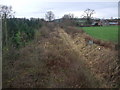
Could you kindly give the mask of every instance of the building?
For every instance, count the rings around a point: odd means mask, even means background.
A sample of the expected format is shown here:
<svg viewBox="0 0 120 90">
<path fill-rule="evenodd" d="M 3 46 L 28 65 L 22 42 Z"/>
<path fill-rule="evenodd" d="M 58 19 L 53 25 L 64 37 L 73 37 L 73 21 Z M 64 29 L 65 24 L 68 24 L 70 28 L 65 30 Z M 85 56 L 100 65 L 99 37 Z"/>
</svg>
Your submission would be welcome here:
<svg viewBox="0 0 120 90">
<path fill-rule="evenodd" d="M 102 20 L 98 19 L 97 20 L 95 19 L 91 25 L 94 26 L 103 26 L 114 25 L 118 25 L 118 20 L 116 19 L 117 20 L 112 19 L 114 20 L 108 19 L 100 19 Z"/>
</svg>

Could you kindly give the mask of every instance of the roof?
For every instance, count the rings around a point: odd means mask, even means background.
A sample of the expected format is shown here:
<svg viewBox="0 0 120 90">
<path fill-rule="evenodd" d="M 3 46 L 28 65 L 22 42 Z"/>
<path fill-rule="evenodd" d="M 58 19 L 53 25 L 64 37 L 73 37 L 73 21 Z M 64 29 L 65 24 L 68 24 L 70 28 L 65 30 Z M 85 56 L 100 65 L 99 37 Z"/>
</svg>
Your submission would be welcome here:
<svg viewBox="0 0 120 90">
<path fill-rule="evenodd" d="M 109 22 L 109 24 L 118 24 L 118 22 Z"/>
</svg>

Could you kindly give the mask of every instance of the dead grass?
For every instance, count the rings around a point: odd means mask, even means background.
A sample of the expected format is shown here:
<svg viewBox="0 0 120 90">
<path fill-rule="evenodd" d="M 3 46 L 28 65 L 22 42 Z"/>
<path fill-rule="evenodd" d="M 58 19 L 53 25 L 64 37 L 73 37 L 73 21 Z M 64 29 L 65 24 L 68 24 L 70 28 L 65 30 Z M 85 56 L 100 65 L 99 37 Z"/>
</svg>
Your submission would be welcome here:
<svg viewBox="0 0 120 90">
<path fill-rule="evenodd" d="M 118 58 L 117 57 L 117 53 L 115 50 L 103 47 L 96 44 L 91 45 L 87 45 L 85 37 L 87 36 L 81 29 L 80 32 L 77 28 L 70 27 L 63 29 L 56 27 L 52 26 L 49 23 L 48 27 L 44 27 L 36 33 L 36 36 L 34 41 L 25 47 L 20 49 L 19 51 L 15 51 L 20 55 L 11 63 L 7 61 L 9 57 L 3 59 L 7 62 L 4 63 L 3 80 L 3 87 L 6 88 L 6 87 L 13 88 L 61 88 L 87 88 L 104 87 L 102 88 L 108 87 L 106 88 L 113 87 L 118 87 L 119 84 L 118 81 L 120 78 L 118 75 L 120 69 L 118 64 L 117 63 Z M 51 26 L 50 29 L 49 31 L 49 26 Z"/>
</svg>

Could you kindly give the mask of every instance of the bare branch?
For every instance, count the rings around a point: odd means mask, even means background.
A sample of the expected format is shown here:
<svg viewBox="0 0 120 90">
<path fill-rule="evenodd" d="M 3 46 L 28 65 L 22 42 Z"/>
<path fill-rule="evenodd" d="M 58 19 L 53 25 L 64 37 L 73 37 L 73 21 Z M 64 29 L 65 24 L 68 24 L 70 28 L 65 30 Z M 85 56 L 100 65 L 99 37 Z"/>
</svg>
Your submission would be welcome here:
<svg viewBox="0 0 120 90">
<path fill-rule="evenodd" d="M 4 18 L 2 19 L 9 18 L 10 18 L 15 15 L 12 15 L 16 12 L 13 12 L 12 7 L 13 6 L 10 6 L 0 5 L 0 18 Z"/>
<path fill-rule="evenodd" d="M 45 15 L 45 18 L 49 21 L 51 21 L 55 19 L 55 16 L 52 11 L 48 11 Z"/>
</svg>

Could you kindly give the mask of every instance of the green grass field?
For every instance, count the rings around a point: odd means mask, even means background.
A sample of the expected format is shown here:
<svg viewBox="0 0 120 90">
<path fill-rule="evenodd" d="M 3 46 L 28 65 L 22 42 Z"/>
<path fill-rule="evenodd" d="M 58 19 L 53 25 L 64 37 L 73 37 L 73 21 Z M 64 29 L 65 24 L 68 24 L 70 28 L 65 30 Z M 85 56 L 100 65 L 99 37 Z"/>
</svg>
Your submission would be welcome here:
<svg viewBox="0 0 120 90">
<path fill-rule="evenodd" d="M 103 26 L 99 27 L 83 27 L 83 30 L 85 30 L 85 32 L 95 38 L 100 39 L 106 41 L 118 42 L 118 26 Z"/>
</svg>

